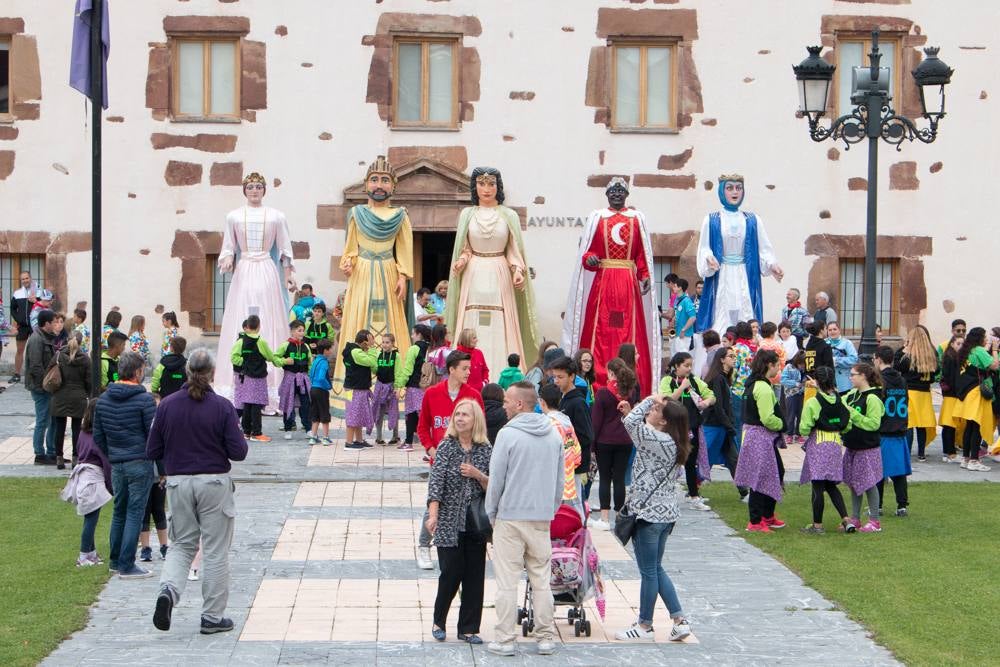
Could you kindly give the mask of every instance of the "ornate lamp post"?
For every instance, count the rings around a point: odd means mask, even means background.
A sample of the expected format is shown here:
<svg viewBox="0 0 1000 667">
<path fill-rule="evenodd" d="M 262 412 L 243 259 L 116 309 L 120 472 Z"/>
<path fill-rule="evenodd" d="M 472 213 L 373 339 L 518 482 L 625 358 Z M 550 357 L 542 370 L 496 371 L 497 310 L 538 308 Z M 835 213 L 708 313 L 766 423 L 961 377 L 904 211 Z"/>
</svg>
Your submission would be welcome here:
<svg viewBox="0 0 1000 667">
<path fill-rule="evenodd" d="M 889 68 L 879 66 L 881 56 L 878 46 L 879 30 L 872 31 L 872 49 L 870 53 L 870 67 L 853 67 L 851 103 L 855 105 L 851 112 L 832 121 L 829 127 L 820 127 L 819 120 L 826 112 L 831 82 L 836 68 L 820 57 L 821 46 L 807 47 L 809 57 L 793 68 L 799 87 L 800 111 L 808 118 L 810 138 L 818 142 L 828 139 L 842 140 L 847 148 L 868 138 L 868 168 L 866 249 L 864 273 L 864 303 L 859 354 L 871 357 L 876 347 L 875 331 L 877 210 L 877 180 L 878 142 L 880 138 L 900 150 L 904 140 L 932 143 L 936 138 L 938 122 L 945 116 L 945 89 L 953 71 L 937 57 L 938 48 L 924 48 L 925 57 L 912 74 L 919 89 L 923 117 L 929 121 L 929 127 L 919 129 L 912 120 L 896 114 L 890 103 L 892 98 L 889 92 Z"/>
</svg>

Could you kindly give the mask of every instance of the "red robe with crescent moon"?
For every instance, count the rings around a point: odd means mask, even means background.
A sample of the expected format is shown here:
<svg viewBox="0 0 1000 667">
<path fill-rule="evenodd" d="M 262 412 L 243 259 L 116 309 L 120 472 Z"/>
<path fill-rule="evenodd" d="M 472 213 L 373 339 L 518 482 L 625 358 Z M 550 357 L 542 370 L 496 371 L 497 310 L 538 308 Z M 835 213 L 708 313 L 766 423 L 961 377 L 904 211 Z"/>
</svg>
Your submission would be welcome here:
<svg viewBox="0 0 1000 667">
<path fill-rule="evenodd" d="M 637 369 L 641 395 L 645 397 L 651 390 L 650 352 L 639 282 L 649 278 L 649 268 L 646 263 L 638 218 L 615 211 L 613 215 L 601 218 L 590 246 L 582 255 L 583 269 L 595 273 L 586 306 L 579 347 L 590 349 L 593 353 L 597 387 L 607 385 L 606 363 L 617 356 L 619 345 L 632 342 L 637 348 Z M 598 259 L 601 263 L 595 267 L 587 265 L 590 257 Z"/>
</svg>

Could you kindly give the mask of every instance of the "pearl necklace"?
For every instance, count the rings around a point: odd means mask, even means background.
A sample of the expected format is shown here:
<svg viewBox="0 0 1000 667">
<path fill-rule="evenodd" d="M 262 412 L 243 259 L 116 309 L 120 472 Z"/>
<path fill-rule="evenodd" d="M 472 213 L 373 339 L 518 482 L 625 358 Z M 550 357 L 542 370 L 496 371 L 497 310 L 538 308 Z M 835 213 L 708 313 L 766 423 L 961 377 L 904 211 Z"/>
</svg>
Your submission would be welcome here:
<svg viewBox="0 0 1000 667">
<path fill-rule="evenodd" d="M 500 220 L 500 216 L 499 207 L 488 208 L 477 206 L 474 210 L 473 217 L 477 224 L 482 235 L 486 238 L 491 238 L 495 235 L 496 228 Z M 485 210 L 492 211 L 492 216 L 482 216 L 481 213 Z"/>
</svg>

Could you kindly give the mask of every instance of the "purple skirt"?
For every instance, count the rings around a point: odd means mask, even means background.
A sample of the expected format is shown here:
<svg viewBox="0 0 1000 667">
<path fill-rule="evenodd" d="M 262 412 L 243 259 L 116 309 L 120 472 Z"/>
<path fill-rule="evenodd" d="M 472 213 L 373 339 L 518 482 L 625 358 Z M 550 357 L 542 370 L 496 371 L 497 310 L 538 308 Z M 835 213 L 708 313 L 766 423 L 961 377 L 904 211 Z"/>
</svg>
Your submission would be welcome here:
<svg viewBox="0 0 1000 667">
<path fill-rule="evenodd" d="M 860 495 L 877 484 L 883 477 L 883 472 L 880 447 L 861 450 L 846 450 L 843 457 L 843 481 L 851 490 L 854 495 Z"/>
<path fill-rule="evenodd" d="M 404 399 L 404 409 L 406 414 L 414 413 L 415 412 L 419 413 L 420 411 L 425 390 L 420 388 L 406 387 Z"/>
<path fill-rule="evenodd" d="M 371 428 L 374 424 L 374 419 L 372 409 L 372 394 L 371 390 L 356 390 L 352 390 L 352 396 L 350 400 L 346 401 L 345 408 L 345 425 L 349 428 Z"/>
<path fill-rule="evenodd" d="M 843 481 L 843 447 L 838 441 L 825 439 L 817 440 L 815 430 L 809 437 L 804 445 L 805 451 L 805 457 L 799 483 L 804 484 L 814 481 L 828 481 L 839 482 Z"/>
<path fill-rule="evenodd" d="M 782 497 L 782 487 L 777 460 L 778 454 L 775 439 L 780 435 L 759 425 L 744 425 L 743 440 L 739 455 L 734 482 L 739 487 L 746 487 L 779 501 Z"/>
<path fill-rule="evenodd" d="M 711 481 L 711 466 L 709 462 L 708 452 L 708 448 L 706 444 L 705 433 L 703 428 L 699 428 L 698 437 L 699 447 L 697 465 L 698 478 L 704 481 Z"/>
<path fill-rule="evenodd" d="M 245 404 L 260 405 L 264 406 L 268 404 L 268 391 L 267 378 L 254 378 L 243 376 L 242 381 L 237 374 L 234 380 L 234 404 L 237 409 L 242 409 Z"/>
<path fill-rule="evenodd" d="M 311 387 L 307 374 L 303 373 L 293 373 L 285 370 L 278 390 L 279 400 L 279 410 L 283 416 L 288 417 L 292 416 L 302 400 L 301 396 L 304 394 L 306 402 L 309 400 L 309 394 Z"/>
<path fill-rule="evenodd" d="M 393 384 L 376 381 L 373 394 L 373 403 L 372 408 L 373 416 L 375 421 L 380 421 L 382 416 L 386 416 L 388 429 L 395 431 L 398 427 L 399 415 L 399 402 L 397 394 Z"/>
</svg>

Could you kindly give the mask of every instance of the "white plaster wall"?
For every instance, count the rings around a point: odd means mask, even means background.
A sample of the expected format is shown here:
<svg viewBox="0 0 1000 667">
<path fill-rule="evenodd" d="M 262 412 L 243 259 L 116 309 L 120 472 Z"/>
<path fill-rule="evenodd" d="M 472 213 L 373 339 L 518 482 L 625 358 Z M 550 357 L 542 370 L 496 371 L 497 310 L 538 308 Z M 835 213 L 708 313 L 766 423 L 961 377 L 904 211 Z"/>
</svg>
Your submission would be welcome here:
<svg viewBox="0 0 1000 667">
<path fill-rule="evenodd" d="M 1000 164 L 989 122 L 999 74 L 995 65 L 1000 5 L 969 0 L 916 0 L 910 5 L 855 4 L 825 0 L 758 0 L 751 7 L 727 0 L 683 0 L 675 5 L 637 5 L 611 0 L 509 0 L 505 2 L 400 0 L 290 0 L 285 2 L 145 0 L 113 3 L 109 115 L 124 116 L 126 122 L 104 124 L 104 304 L 157 321 L 152 308 L 178 309 L 180 261 L 169 257 L 175 230 L 220 230 L 225 213 L 243 202 L 239 189 L 208 186 L 211 163 L 237 161 L 284 184 L 269 190 L 267 203 L 286 212 L 294 239 L 310 241 L 311 259 L 298 262 L 298 276 L 331 297 L 340 287 L 329 282 L 330 257 L 341 254 L 342 232 L 316 229 L 315 205 L 341 203 L 341 189 L 361 179 L 366 164 L 392 145 L 466 145 L 471 166 L 489 163 L 503 170 L 509 205 L 526 205 L 530 216 L 582 216 L 605 203 L 602 190 L 585 185 L 588 174 L 655 173 L 657 156 L 695 148 L 690 162 L 675 173 L 697 175 L 695 190 L 633 188 L 630 203 L 644 210 L 654 233 L 694 229 L 718 201 L 701 183 L 733 170 L 747 176 L 747 207 L 762 215 L 787 276 L 784 286 L 765 281 L 765 313 L 776 318 L 786 286 L 805 287 L 813 258 L 804 256 L 804 239 L 813 233 L 864 234 L 866 193 L 847 191 L 847 178 L 866 175 L 866 147 L 856 146 L 832 163 L 825 155 L 833 143 L 814 144 L 794 113 L 797 101 L 791 65 L 805 58 L 805 45 L 818 43 L 822 14 L 870 14 L 912 18 L 956 71 L 939 140 L 933 145 L 880 146 L 880 233 L 933 236 L 935 255 L 924 259 L 929 306 L 921 318 L 940 336 L 955 315 L 988 326 L 1000 320 L 989 268 L 997 250 L 989 185 Z M 594 109 L 584 105 L 588 60 L 600 8 L 697 8 L 699 36 L 693 49 L 706 109 L 677 135 L 613 135 L 593 121 Z M 0 14 L 24 17 L 26 33 L 38 36 L 43 92 L 40 121 L 17 122 L 20 138 L 1 147 L 17 150 L 15 173 L 0 183 L 6 229 L 89 230 L 89 137 L 84 99 L 67 85 L 72 2 L 7 0 Z M 474 118 L 458 132 L 403 132 L 390 130 L 365 98 L 372 47 L 361 46 L 362 35 L 373 34 L 381 11 L 479 15 L 484 35 L 464 40 L 477 48 L 482 62 L 481 91 Z M 257 122 L 236 125 L 155 122 L 144 104 L 149 42 L 163 42 L 162 16 L 190 14 L 250 16 L 250 39 L 267 42 L 268 108 L 257 112 Z M 526 234 L 528 260 L 536 268 L 539 318 L 543 334 L 557 336 L 571 264 L 575 259 L 578 230 L 530 228 Z M 153 132 L 237 134 L 235 154 L 209 154 L 186 149 L 152 150 L 148 139 Z M 89 253 L 68 257 L 69 304 L 90 299 Z M 163 172 L 170 158 L 204 165 L 202 185 L 166 187 Z M 919 191 L 888 191 L 888 165 L 899 160 L 916 160 Z M 531 102 L 508 100 L 512 90 L 535 91 Z M 955 301 L 955 314 L 944 313 L 943 299 Z M 927 171 L 936 160 L 945 163 L 938 175 Z M 54 161 L 68 167 L 68 177 L 52 168 Z M 279 23 L 288 27 L 288 37 L 274 35 Z M 701 118 L 717 118 L 716 127 L 701 126 Z M 817 216 L 824 208 L 833 214 L 828 221 Z M 317 140 L 323 131 L 333 134 L 332 141 Z M 541 194 L 546 204 L 530 203 Z"/>
</svg>

